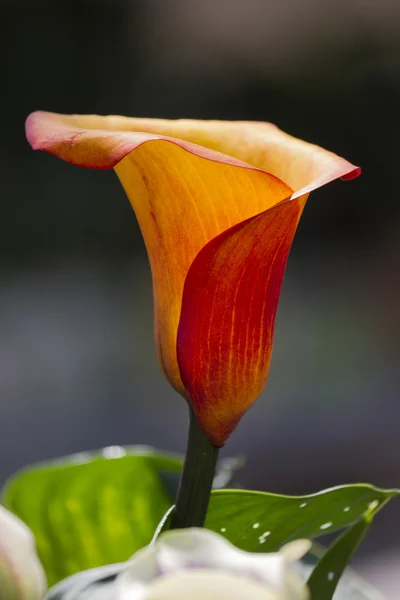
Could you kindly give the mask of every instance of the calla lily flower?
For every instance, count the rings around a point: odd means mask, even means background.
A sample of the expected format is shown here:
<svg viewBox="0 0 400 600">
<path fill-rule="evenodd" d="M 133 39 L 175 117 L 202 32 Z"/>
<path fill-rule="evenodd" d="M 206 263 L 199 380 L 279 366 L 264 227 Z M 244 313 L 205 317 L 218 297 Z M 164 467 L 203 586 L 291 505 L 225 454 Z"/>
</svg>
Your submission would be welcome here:
<svg viewBox="0 0 400 600">
<path fill-rule="evenodd" d="M 116 583 L 116 600 L 207 600 L 307 600 L 309 596 L 307 587 L 293 570 L 291 564 L 301 558 L 309 549 L 311 545 L 307 540 L 299 540 L 289 543 L 276 553 L 249 553 L 238 549 L 220 535 L 204 529 L 191 528 L 166 532 L 152 545 L 136 553 L 119 576 Z"/>
<path fill-rule="evenodd" d="M 0 505 L 0 600 L 43 600 L 47 588 L 45 575 L 36 551 L 34 536 L 28 527 L 18 518 Z"/>
<path fill-rule="evenodd" d="M 275 315 L 286 263 L 297 226 L 309 193 L 337 178 L 352 179 L 360 173 L 360 169 L 334 154 L 290 136 L 268 123 L 146 119 L 111 116 L 65 116 L 37 111 L 28 117 L 26 129 L 28 139 L 33 148 L 49 152 L 70 163 L 96 169 L 115 169 L 134 209 L 146 244 L 152 271 L 155 313 L 155 332 L 157 352 L 161 367 L 171 384 L 191 404 L 201 428 L 215 446 L 222 446 L 243 415 L 259 396 L 266 382 L 271 358 Z"/>
</svg>

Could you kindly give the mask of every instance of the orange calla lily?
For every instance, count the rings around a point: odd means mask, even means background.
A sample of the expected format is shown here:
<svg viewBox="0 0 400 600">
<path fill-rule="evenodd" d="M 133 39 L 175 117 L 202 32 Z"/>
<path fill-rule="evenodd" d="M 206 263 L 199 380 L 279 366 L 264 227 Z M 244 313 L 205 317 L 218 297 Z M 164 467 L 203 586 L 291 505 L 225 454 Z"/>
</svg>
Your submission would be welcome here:
<svg viewBox="0 0 400 600">
<path fill-rule="evenodd" d="M 99 169 L 114 168 L 135 211 L 149 255 L 153 277 L 156 343 L 160 365 L 171 383 L 191 404 L 201 428 L 216 446 L 222 446 L 242 416 L 258 397 L 266 382 L 271 358 L 275 315 L 286 263 L 297 225 L 309 193 L 336 178 L 351 179 L 359 175 L 360 169 L 334 154 L 290 136 L 269 123 L 146 119 L 111 116 L 66 116 L 37 111 L 29 116 L 26 127 L 28 140 L 34 149 L 44 150 L 76 165 Z"/>
</svg>

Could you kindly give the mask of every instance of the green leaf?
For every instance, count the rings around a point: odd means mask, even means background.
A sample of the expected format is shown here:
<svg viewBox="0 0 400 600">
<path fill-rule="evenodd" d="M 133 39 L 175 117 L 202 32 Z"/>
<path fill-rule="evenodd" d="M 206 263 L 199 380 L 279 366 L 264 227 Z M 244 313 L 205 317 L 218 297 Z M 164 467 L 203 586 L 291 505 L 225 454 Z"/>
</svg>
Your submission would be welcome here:
<svg viewBox="0 0 400 600">
<path fill-rule="evenodd" d="M 127 450 L 117 447 L 105 449 L 102 453 L 78 455 L 21 471 L 8 481 L 3 492 L 3 503 L 29 526 L 35 535 L 38 551 L 50 585 L 72 574 L 82 570 L 127 560 L 136 550 L 149 543 L 160 520 L 173 501 L 171 494 L 174 490 L 182 464 L 181 458 L 171 455 L 158 453 L 149 448 L 134 448 Z"/>
<path fill-rule="evenodd" d="M 175 504 L 169 507 L 169 508 L 162 518 L 157 527 L 155 531 L 152 539 L 152 543 L 155 543 L 157 539 L 161 534 L 162 533 L 169 530 L 170 528 L 172 517 L 173 512 L 175 508 Z"/>
<path fill-rule="evenodd" d="M 368 532 L 371 522 L 368 518 L 362 518 L 341 535 L 329 548 L 318 562 L 307 582 L 310 590 L 311 600 L 331 600 L 335 592 L 340 579 L 348 564 L 352 556 Z"/>
<path fill-rule="evenodd" d="M 312 573 L 308 581 L 308 584 L 312 600 L 332 600 L 334 594 L 340 579 L 344 572 L 351 558 L 368 532 L 376 512 L 382 508 L 385 502 L 379 505 L 372 502 L 363 517 L 335 540 L 329 548 L 319 560 Z"/>
<path fill-rule="evenodd" d="M 311 539 L 346 528 L 363 518 L 365 513 L 373 507 L 376 511 L 393 496 L 399 495 L 399 490 L 382 490 L 366 484 L 356 484 L 337 487 L 307 496 L 288 496 L 241 490 L 219 490 L 212 493 L 206 521 L 206 527 L 223 535 L 239 548 L 253 552 L 266 552 L 276 550 L 289 541 L 301 538 Z"/>
<path fill-rule="evenodd" d="M 212 492 L 205 526 L 221 534 L 242 550 L 253 552 L 266 552 L 278 550 L 282 545 L 296 539 L 303 538 L 313 539 L 345 528 L 349 528 L 346 532 L 339 536 L 319 560 L 308 581 L 312 600 L 331 600 L 344 570 L 346 576 L 339 587 L 337 600 L 348 599 L 347 591 L 352 590 L 360 599 L 373 600 L 381 599 L 380 594 L 365 584 L 354 574 L 346 568 L 351 557 L 358 547 L 368 530 L 373 517 L 391 498 L 400 494 L 400 490 L 382 490 L 366 484 L 356 484 L 337 487 L 307 496 L 287 496 L 244 490 L 219 490 Z M 158 525 L 154 538 L 169 528 L 172 506 Z M 302 567 L 307 575 L 310 569 L 305 562 Z"/>
</svg>

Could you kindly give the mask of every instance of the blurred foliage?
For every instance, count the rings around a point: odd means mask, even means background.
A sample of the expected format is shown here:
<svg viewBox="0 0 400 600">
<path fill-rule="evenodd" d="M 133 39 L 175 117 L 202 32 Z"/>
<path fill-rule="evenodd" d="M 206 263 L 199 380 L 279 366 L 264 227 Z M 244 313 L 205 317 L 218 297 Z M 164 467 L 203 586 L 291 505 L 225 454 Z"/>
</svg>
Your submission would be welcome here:
<svg viewBox="0 0 400 600">
<path fill-rule="evenodd" d="M 118 447 L 111 447 L 98 454 L 77 455 L 49 464 L 26 469 L 12 477 L 3 492 L 3 500 L 6 507 L 22 519 L 34 533 L 40 558 L 45 570 L 50 586 L 62 579 L 79 571 L 126 560 L 136 551 L 149 543 L 162 516 L 173 501 L 174 496 L 164 484 L 164 478 L 180 472 L 182 461 L 176 456 L 158 453 L 148 448 L 125 450 Z"/>
<path fill-rule="evenodd" d="M 126 560 L 139 549 L 149 544 L 160 521 L 173 502 L 182 460 L 176 456 L 160 453 L 150 448 L 133 448 L 109 447 L 100 453 L 82 454 L 25 469 L 12 477 L 3 490 L 3 503 L 30 527 L 35 535 L 38 551 L 50 585 L 79 571 Z M 399 493 L 395 490 L 384 490 L 360 484 L 339 487 L 307 496 L 287 496 L 242 490 L 217 490 L 212 493 L 206 523 L 207 527 L 221 534 L 241 549 L 252 552 L 275 551 L 291 540 L 305 538 L 313 539 L 342 529 L 357 523 L 369 523 L 376 512 L 391 498 Z M 349 544 L 347 536 L 338 540 L 321 560 L 313 580 L 319 592 L 327 586 L 333 591 L 343 570 L 358 544 Z M 334 581 L 326 579 L 326 569 L 338 574 Z M 351 529 L 349 535 L 352 541 L 356 530 Z M 223 463 L 222 473 L 226 473 L 227 465 Z M 163 530 L 167 523 L 163 519 Z"/>
</svg>

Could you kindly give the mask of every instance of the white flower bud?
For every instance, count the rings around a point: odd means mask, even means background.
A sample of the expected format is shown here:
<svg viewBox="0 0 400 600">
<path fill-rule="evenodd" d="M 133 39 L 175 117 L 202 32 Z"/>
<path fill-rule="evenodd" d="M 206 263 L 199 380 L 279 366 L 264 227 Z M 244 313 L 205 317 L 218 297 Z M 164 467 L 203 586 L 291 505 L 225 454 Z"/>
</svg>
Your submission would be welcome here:
<svg viewBox="0 0 400 600">
<path fill-rule="evenodd" d="M 27 526 L 19 519 L 0 505 L 0 597 L 9 600 L 43 600 L 47 587 L 44 572 L 36 552 L 34 536 Z"/>
<path fill-rule="evenodd" d="M 206 600 L 308 600 L 307 588 L 292 569 L 290 563 L 300 559 L 308 550 L 311 544 L 304 539 L 287 545 L 276 553 L 249 553 L 238 549 L 220 535 L 204 529 L 193 529 L 169 531 L 161 535 L 155 544 L 136 553 L 118 578 L 116 600 Z"/>
</svg>

